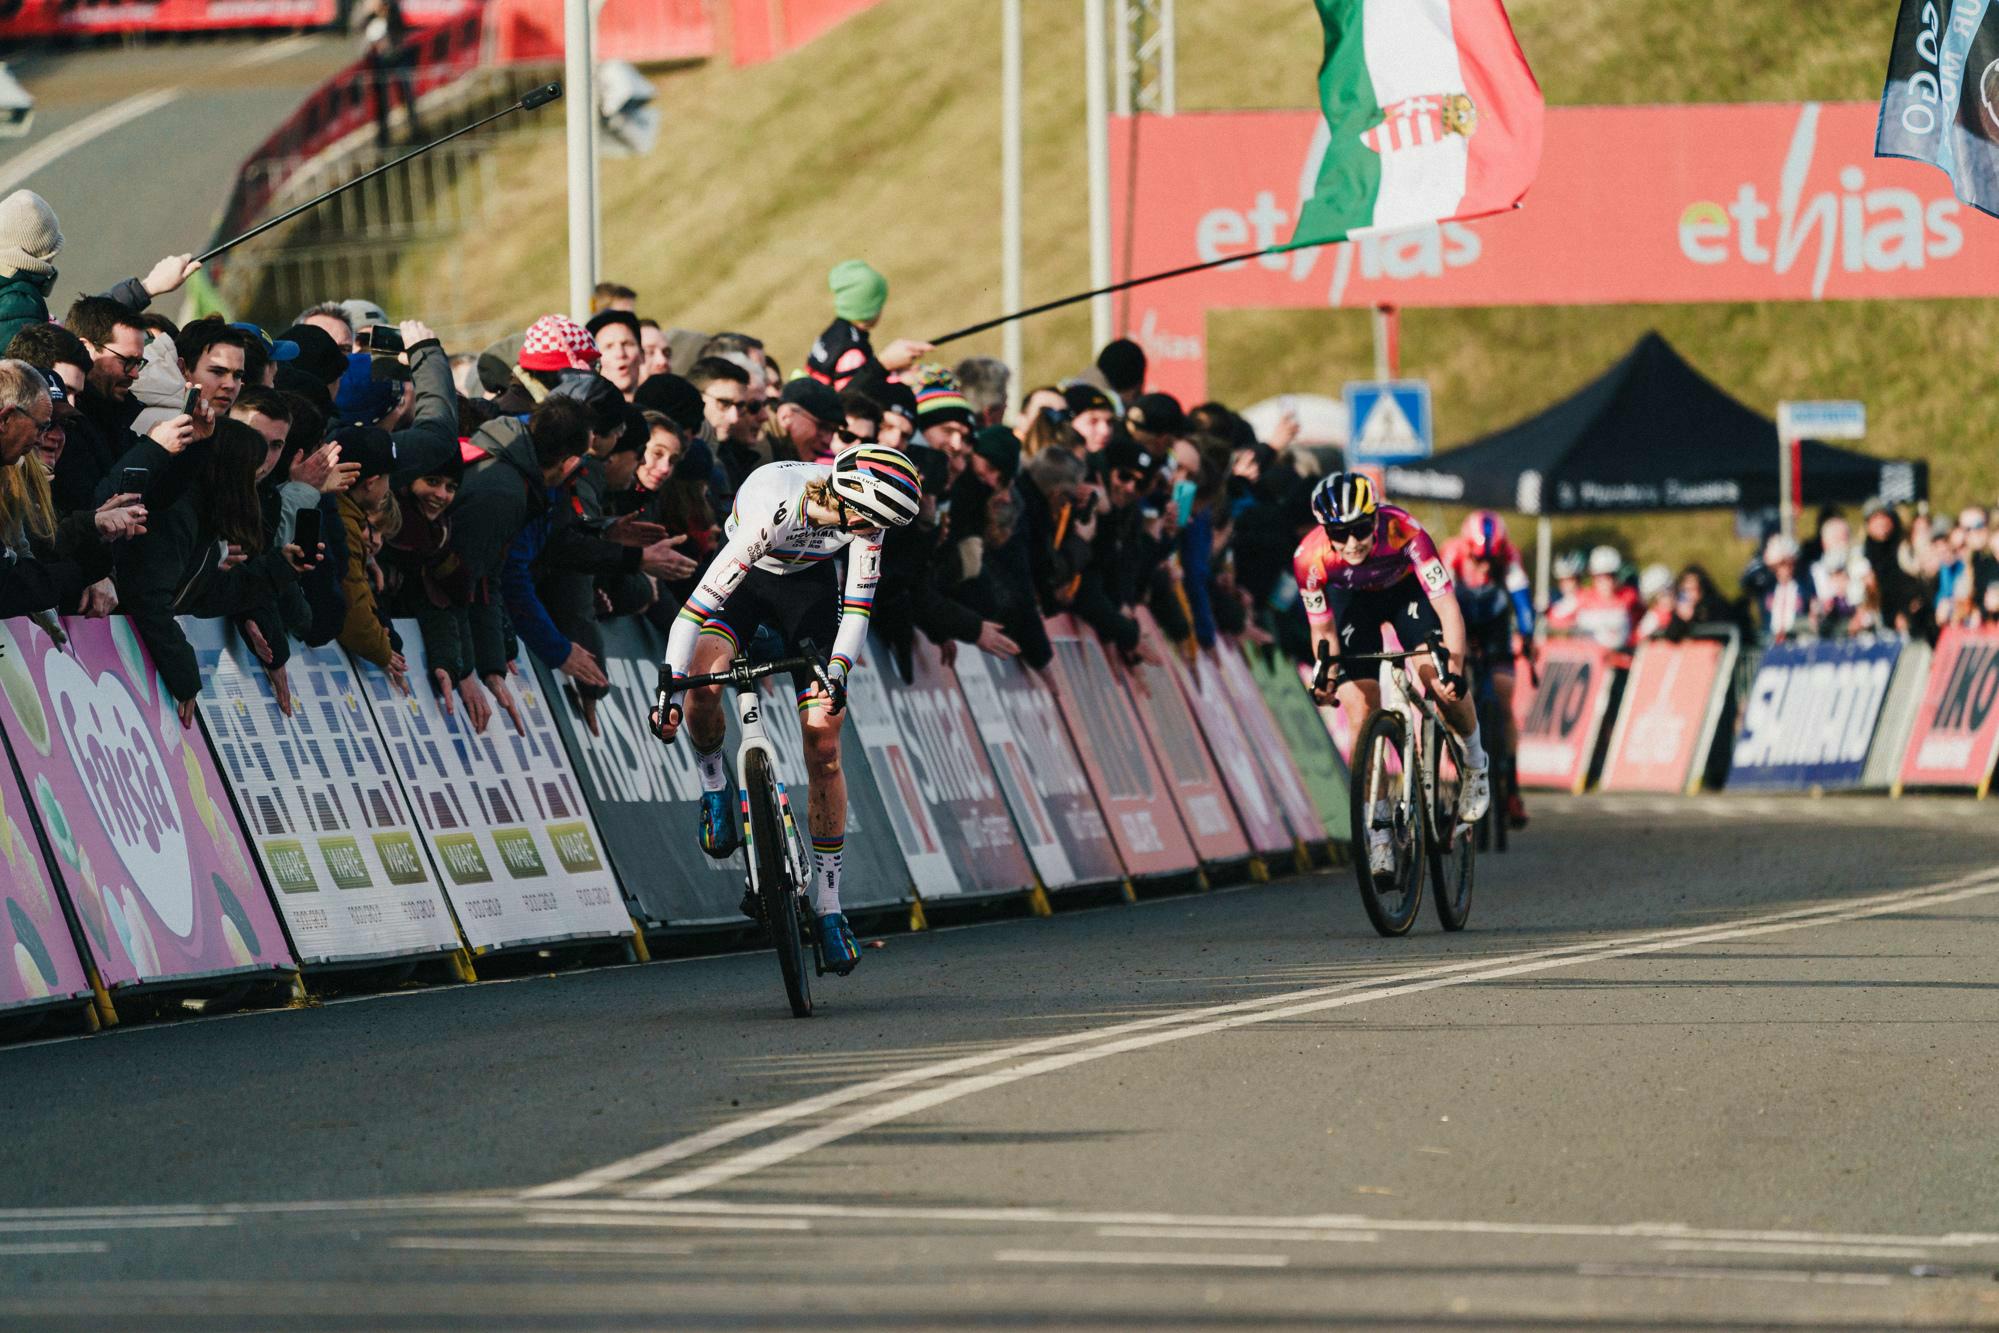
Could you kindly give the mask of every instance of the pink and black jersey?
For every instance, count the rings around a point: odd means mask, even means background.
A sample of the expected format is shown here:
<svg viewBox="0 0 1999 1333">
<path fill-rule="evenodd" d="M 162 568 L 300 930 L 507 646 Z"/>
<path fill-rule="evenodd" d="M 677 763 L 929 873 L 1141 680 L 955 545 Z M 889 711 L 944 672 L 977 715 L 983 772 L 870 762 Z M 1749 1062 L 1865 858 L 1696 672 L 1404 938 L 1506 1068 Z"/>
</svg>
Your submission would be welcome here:
<svg viewBox="0 0 1999 1333">
<path fill-rule="evenodd" d="M 1391 505 L 1377 506 L 1375 540 L 1366 558 L 1356 566 L 1343 560 L 1321 527 L 1311 530 L 1294 554 L 1294 573 L 1309 620 L 1323 625 L 1332 615 L 1326 596 L 1328 591 L 1371 592 L 1384 590 L 1414 576 L 1431 602 L 1453 596 L 1453 579 L 1430 536 L 1409 513 Z"/>
</svg>

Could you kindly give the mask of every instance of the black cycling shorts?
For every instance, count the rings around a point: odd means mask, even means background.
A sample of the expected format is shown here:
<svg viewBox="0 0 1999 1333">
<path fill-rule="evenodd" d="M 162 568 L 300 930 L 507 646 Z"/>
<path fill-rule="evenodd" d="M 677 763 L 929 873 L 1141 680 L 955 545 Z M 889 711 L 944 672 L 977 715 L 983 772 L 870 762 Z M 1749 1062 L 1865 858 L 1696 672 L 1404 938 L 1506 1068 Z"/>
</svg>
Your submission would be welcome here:
<svg viewBox="0 0 1999 1333">
<path fill-rule="evenodd" d="M 781 656 L 800 653 L 807 639 L 822 658 L 831 654 L 840 619 L 842 584 L 836 561 L 829 559 L 799 573 L 780 575 L 753 567 L 720 610 L 703 621 L 702 636 L 717 635 L 728 641 L 733 653 L 747 651 L 761 629 L 767 629 L 783 643 Z M 792 671 L 792 681 L 801 695 L 817 682 L 810 672 Z"/>
<path fill-rule="evenodd" d="M 1403 650 L 1419 649 L 1442 630 L 1440 620 L 1413 572 L 1385 590 L 1327 589 L 1327 601 L 1339 629 L 1341 654 L 1375 655 L 1383 651 L 1382 626 L 1392 626 Z M 1342 669 L 1340 679 L 1375 680 L 1379 672 L 1370 664 L 1351 670 Z"/>
</svg>

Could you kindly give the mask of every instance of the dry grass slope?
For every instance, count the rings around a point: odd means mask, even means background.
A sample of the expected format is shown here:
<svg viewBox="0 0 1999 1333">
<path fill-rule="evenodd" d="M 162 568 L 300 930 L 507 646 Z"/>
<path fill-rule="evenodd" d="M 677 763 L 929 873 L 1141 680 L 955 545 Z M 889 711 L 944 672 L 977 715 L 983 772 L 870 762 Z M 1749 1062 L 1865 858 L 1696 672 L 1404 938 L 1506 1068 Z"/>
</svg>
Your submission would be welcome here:
<svg viewBox="0 0 1999 1333">
<path fill-rule="evenodd" d="M 659 79 L 665 133 L 649 157 L 609 163 L 604 210 L 607 274 L 640 289 L 651 312 L 690 327 L 756 329 L 791 367 L 830 314 L 823 274 L 838 259 L 864 254 L 892 278 L 886 334 L 933 334 L 998 313 L 998 6 L 987 0 L 889 0 L 806 49 L 761 69 L 701 68 Z M 1534 411 L 1606 367 L 1646 328 L 1657 327 L 1721 386 L 1766 411 L 1779 397 L 1856 396 L 1869 402 L 1872 450 L 1929 458 L 1939 501 L 1992 500 L 1999 485 L 1999 402 L 1983 396 L 1999 318 L 1990 302 L 1856 303 L 1414 311 L 1404 317 L 1404 369 L 1434 383 L 1441 438 L 1457 443 Z M 1810 8 L 1720 0 L 1511 0 L 1516 30 L 1552 104 L 1872 98 L 1878 96 L 1894 9 L 1880 0 L 1823 0 Z M 1032 0 L 1026 6 L 1027 297 L 1032 302 L 1083 288 L 1087 280 L 1079 3 Z M 1184 107 L 1310 106 L 1320 39 L 1307 0 L 1181 0 L 1180 91 Z M 559 139 L 528 144 L 506 161 L 509 201 L 490 234 L 472 239 L 481 288 L 458 296 L 470 318 L 526 321 L 562 303 L 565 282 L 562 148 Z M 1330 311 L 1224 314 L 1211 327 L 1212 386 L 1220 398 L 1243 403 L 1285 389 L 1331 391 L 1370 368 L 1367 317 Z M 1642 560 L 1710 559 L 1731 574 L 1741 552 L 1725 515 L 1709 519 L 1635 520 L 1616 529 Z M 1030 382 L 1072 373 L 1087 357 L 1087 317 L 1080 308 L 1036 319 L 1027 331 Z M 997 333 L 951 348 L 958 355 L 998 350 Z M 1557 535 L 1564 544 L 1607 530 L 1575 524 Z"/>
</svg>

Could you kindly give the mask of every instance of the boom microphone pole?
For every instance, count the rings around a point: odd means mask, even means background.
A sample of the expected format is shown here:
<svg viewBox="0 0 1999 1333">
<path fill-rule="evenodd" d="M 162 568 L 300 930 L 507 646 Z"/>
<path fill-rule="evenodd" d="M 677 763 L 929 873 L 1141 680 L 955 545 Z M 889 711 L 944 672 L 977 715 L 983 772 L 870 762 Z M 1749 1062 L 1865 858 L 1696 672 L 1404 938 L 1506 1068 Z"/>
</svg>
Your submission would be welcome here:
<svg viewBox="0 0 1999 1333">
<path fill-rule="evenodd" d="M 534 110 L 562 97 L 563 89 L 560 83 L 552 82 L 531 90 L 517 102 L 420 147 L 393 161 L 384 164 L 287 211 L 197 256 L 196 262 L 203 263 L 338 195 L 461 136 L 517 111 Z"/>
</svg>

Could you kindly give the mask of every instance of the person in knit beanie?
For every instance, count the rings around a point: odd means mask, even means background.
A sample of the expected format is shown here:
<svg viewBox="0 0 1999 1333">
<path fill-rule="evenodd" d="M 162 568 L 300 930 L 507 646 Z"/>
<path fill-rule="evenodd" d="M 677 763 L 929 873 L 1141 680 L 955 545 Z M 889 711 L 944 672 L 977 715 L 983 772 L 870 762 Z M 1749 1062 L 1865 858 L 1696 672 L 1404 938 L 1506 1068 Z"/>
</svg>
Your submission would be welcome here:
<svg viewBox="0 0 1999 1333">
<path fill-rule="evenodd" d="M 855 258 L 836 265 L 829 271 L 828 284 L 834 298 L 835 319 L 815 342 L 806 362 L 807 375 L 842 392 L 856 381 L 886 380 L 891 374 L 907 369 L 932 350 L 931 344 L 903 339 L 894 340 L 878 356 L 870 343 L 870 334 L 880 320 L 889 293 L 886 278 L 866 262 Z"/>
<path fill-rule="evenodd" d="M 5 346 L 24 325 L 50 320 L 47 299 L 58 277 L 54 261 L 64 244 L 57 217 L 47 202 L 32 190 L 20 189 L 0 200 L 0 346 Z"/>
</svg>

